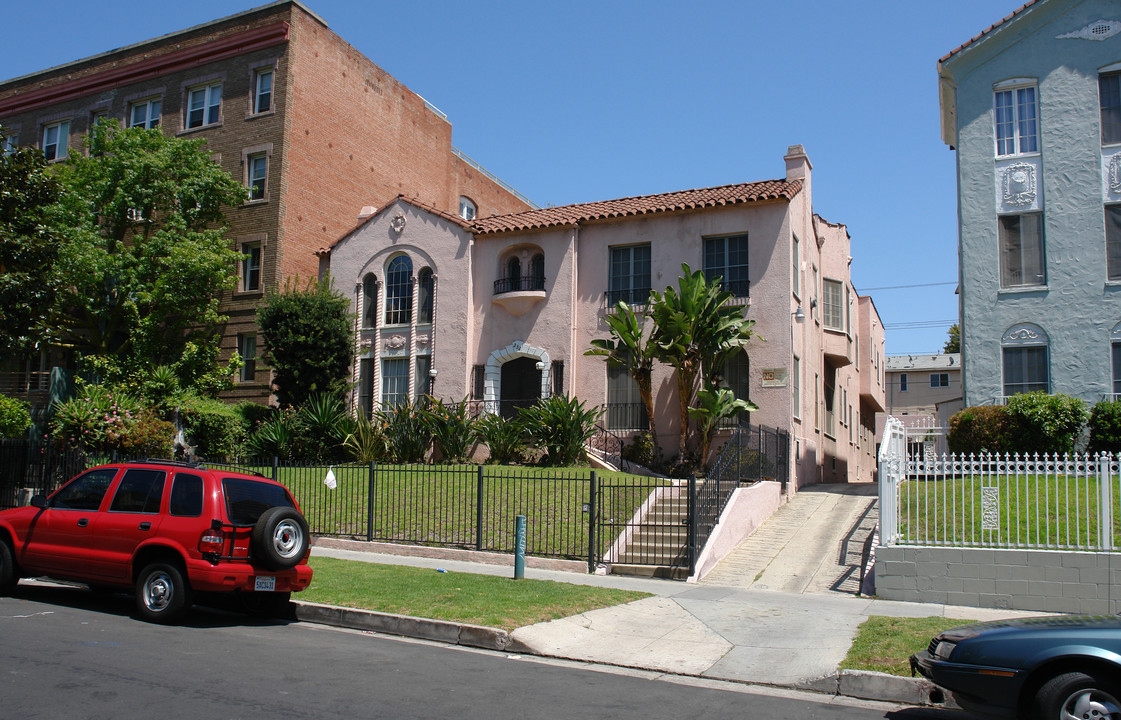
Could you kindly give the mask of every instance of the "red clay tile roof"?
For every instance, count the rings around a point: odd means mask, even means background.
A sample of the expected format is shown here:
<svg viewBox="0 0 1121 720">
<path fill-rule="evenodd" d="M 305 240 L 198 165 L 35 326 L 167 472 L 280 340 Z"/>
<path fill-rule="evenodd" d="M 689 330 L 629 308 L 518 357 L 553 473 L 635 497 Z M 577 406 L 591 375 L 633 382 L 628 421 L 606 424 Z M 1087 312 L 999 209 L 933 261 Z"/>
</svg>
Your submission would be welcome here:
<svg viewBox="0 0 1121 720">
<path fill-rule="evenodd" d="M 942 57 L 938 62 L 944 62 L 954 55 L 981 39 L 999 27 L 1025 11 L 1027 9 L 1041 0 L 1030 0 L 1022 6 L 1001 20 L 985 29 L 980 33 Z"/>
<path fill-rule="evenodd" d="M 800 180 L 770 180 L 756 182 L 680 191 L 660 194 L 537 209 L 517 213 L 475 219 L 473 230 L 480 235 L 533 230 L 555 227 L 572 226 L 586 221 L 603 220 L 656 213 L 691 210 L 708 207 L 727 206 L 767 200 L 790 200 L 803 188 Z"/>
</svg>

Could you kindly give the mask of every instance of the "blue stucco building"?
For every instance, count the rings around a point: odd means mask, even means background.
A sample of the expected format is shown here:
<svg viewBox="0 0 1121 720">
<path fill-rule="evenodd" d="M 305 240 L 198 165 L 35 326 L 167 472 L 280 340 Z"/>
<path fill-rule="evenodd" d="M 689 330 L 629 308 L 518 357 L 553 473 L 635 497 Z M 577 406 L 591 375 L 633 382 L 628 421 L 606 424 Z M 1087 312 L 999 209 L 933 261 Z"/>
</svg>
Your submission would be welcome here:
<svg viewBox="0 0 1121 720">
<path fill-rule="evenodd" d="M 943 57 L 938 63 L 942 137 L 957 155 L 959 235 L 959 294 L 965 405 L 994 404 L 1015 393 L 1037 390 L 1068 394 L 1092 402 L 1121 392 L 1121 4 L 1115 0 L 1033 0 Z"/>
</svg>

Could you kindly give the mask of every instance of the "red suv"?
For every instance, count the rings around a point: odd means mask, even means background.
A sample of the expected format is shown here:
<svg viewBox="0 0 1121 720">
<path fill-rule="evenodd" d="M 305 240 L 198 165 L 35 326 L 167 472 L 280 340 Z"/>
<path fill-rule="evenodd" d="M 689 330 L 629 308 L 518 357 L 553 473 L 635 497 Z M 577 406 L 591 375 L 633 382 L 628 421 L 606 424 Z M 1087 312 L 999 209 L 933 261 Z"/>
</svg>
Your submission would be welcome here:
<svg viewBox="0 0 1121 720">
<path fill-rule="evenodd" d="M 292 592 L 307 588 L 313 573 L 306 561 L 310 551 L 308 525 L 286 487 L 266 477 L 182 463 L 148 461 L 99 466 L 82 473 L 48 497 L 33 496 L 30 506 L 0 512 L 0 595 L 10 594 L 20 577 L 44 576 L 89 584 L 93 588 L 134 588 L 138 615 L 151 622 L 170 623 L 192 604 L 193 593 L 235 593 L 251 613 L 271 613 L 286 605 Z"/>
</svg>

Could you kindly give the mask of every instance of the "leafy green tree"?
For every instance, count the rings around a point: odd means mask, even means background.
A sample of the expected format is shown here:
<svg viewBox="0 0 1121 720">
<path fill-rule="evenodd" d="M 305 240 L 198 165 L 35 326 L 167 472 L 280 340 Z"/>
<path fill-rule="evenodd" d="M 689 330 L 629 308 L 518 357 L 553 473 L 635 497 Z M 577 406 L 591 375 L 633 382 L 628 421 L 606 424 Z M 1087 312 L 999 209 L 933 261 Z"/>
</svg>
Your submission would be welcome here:
<svg viewBox="0 0 1121 720">
<path fill-rule="evenodd" d="M 28 403 L 16 398 L 0 395 L 0 438 L 14 438 L 23 436 L 31 428 L 32 424 Z"/>
<path fill-rule="evenodd" d="M 313 277 L 302 290 L 294 283 L 286 282 L 284 289 L 269 291 L 264 305 L 258 307 L 257 318 L 263 337 L 265 361 L 273 368 L 273 388 L 281 408 L 304 404 L 311 395 L 318 393 L 341 397 L 348 389 L 353 347 L 349 300 L 332 289 L 329 281 L 318 282 Z"/>
<path fill-rule="evenodd" d="M 220 330 L 226 318 L 219 313 L 219 295 L 234 286 L 236 254 L 230 249 L 221 207 L 241 204 L 247 190 L 213 161 L 202 140 L 188 140 L 165 136 L 160 130 L 121 129 L 113 122 L 98 124 L 87 138 L 88 153 L 73 152 L 56 173 L 64 193 L 53 207 L 52 220 L 62 237 L 55 266 L 60 276 L 48 325 L 54 344 L 72 348 L 105 383 L 139 385 L 161 364 L 173 368 L 183 388 L 213 393 L 228 384 L 231 368 L 218 365 Z"/>
<path fill-rule="evenodd" d="M 960 342 L 960 327 L 956 322 L 947 330 L 948 338 L 943 349 L 943 353 L 958 353 L 961 351 Z"/>
<path fill-rule="evenodd" d="M 627 303 L 620 301 L 613 312 L 606 315 L 605 320 L 613 336 L 609 339 L 596 338 L 591 341 L 592 347 L 584 352 L 584 356 L 602 356 L 610 367 L 624 367 L 635 381 L 649 421 L 649 434 L 654 444 L 654 458 L 660 456 L 653 404 L 652 377 L 653 365 L 656 358 L 656 349 L 644 330 L 644 322 Z"/>
<path fill-rule="evenodd" d="M 41 151 L 31 148 L 21 147 L 10 153 L 0 155 L 0 352 L 26 350 L 33 346 L 42 332 L 42 324 L 49 313 L 61 275 L 56 269 L 60 238 L 56 228 L 50 220 L 51 208 L 59 200 L 61 189 L 57 180 L 47 168 L 47 163 Z"/>
<path fill-rule="evenodd" d="M 651 313 L 656 325 L 651 337 L 658 359 L 673 366 L 676 372 L 680 409 L 679 462 L 688 461 L 689 408 L 695 406 L 702 378 L 712 385 L 722 371 L 724 362 L 734 352 L 742 348 L 753 335 L 752 328 L 755 322 L 745 318 L 742 308 L 728 304 L 733 294 L 721 288 L 721 277 L 708 281 L 702 271 L 693 272 L 687 264 L 683 264 L 677 290 L 668 286 L 664 293 L 652 293 Z"/>
</svg>

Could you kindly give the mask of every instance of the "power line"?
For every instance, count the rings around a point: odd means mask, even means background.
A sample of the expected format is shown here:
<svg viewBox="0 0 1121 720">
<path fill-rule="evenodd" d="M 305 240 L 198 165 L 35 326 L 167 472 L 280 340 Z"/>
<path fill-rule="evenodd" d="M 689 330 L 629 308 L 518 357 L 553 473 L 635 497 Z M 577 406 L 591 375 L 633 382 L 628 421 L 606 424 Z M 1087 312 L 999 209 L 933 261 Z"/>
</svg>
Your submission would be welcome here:
<svg viewBox="0 0 1121 720">
<path fill-rule="evenodd" d="M 915 288 L 942 286 L 957 285 L 957 281 L 951 281 L 949 282 L 943 282 L 916 284 L 864 288 L 860 288 L 860 292 L 866 292 L 886 290 L 908 289 Z"/>
<path fill-rule="evenodd" d="M 884 323 L 885 329 L 894 329 L 898 330 L 947 327 L 958 322 L 957 318 L 950 320 L 915 321 L 895 323 Z"/>
</svg>

